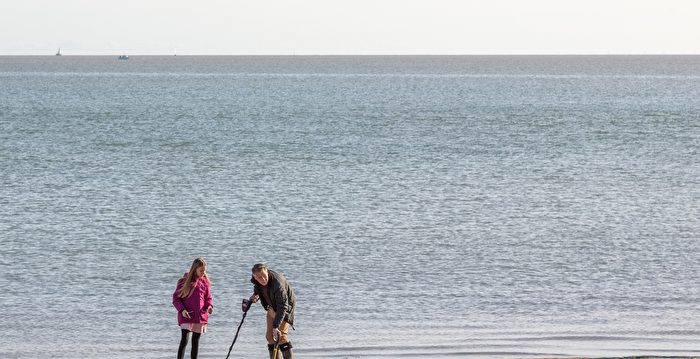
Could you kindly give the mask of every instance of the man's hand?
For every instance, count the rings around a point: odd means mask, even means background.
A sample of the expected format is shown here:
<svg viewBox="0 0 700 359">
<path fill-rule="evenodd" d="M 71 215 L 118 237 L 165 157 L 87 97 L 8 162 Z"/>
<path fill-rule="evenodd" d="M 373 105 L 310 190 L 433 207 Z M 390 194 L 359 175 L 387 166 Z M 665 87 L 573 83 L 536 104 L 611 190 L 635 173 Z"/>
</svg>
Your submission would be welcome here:
<svg viewBox="0 0 700 359">
<path fill-rule="evenodd" d="M 259 298 L 256 294 L 252 294 L 249 299 L 243 299 L 242 302 L 242 307 L 241 307 L 243 312 L 246 312 L 250 306 L 256 302 Z"/>
<path fill-rule="evenodd" d="M 279 329 L 277 328 L 273 328 L 272 331 L 272 336 L 274 341 L 278 341 L 281 336 L 281 333 Z"/>
</svg>

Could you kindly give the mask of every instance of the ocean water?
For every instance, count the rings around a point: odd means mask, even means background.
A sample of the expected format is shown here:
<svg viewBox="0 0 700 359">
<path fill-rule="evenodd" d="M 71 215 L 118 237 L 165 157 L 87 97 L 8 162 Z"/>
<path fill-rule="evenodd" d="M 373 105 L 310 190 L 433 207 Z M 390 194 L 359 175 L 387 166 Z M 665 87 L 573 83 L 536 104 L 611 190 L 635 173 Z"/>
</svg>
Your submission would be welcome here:
<svg viewBox="0 0 700 359">
<path fill-rule="evenodd" d="M 530 357 L 652 355 L 700 356 L 700 56 L 622 56 L 156 57 L 135 56 L 124 62 L 112 57 L 5 57 L 0 57 L 0 295 L 4 316 L 0 358 L 172 358 L 176 353 L 180 335 L 170 297 L 178 279 L 198 255 L 209 262 L 215 310 L 199 349 L 201 358 L 224 358 L 241 318 L 240 300 L 251 294 L 249 269 L 259 261 L 286 275 L 298 295 L 297 319 L 291 337 L 299 358 Z M 263 311 L 257 306 L 247 316 L 231 358 L 266 357 Z"/>
</svg>

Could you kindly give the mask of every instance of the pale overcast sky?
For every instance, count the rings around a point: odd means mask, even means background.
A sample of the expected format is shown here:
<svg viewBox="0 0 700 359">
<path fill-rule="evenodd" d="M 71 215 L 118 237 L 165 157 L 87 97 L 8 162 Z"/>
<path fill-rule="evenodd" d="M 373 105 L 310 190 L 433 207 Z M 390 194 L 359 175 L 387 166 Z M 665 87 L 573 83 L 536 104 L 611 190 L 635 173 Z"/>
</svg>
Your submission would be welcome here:
<svg viewBox="0 0 700 359">
<path fill-rule="evenodd" d="M 246 54 L 700 54 L 700 1 L 696 0 L 188 0 L 0 0 L 0 55 L 52 55 L 60 46 L 64 54 Z"/>
</svg>

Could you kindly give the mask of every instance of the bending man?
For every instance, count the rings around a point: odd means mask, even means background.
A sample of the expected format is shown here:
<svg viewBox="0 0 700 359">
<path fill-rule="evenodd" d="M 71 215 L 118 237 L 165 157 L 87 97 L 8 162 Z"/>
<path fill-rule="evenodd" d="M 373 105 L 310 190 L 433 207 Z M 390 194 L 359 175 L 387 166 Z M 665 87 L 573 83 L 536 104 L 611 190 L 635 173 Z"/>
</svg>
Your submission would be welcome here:
<svg viewBox="0 0 700 359">
<path fill-rule="evenodd" d="M 246 305 L 250 305 L 255 302 L 259 298 L 263 307 L 267 312 L 267 325 L 266 338 L 271 359 L 278 359 L 273 357 L 274 353 L 274 343 L 278 341 L 279 349 L 282 353 L 284 359 L 293 359 L 292 345 L 288 338 L 288 330 L 291 325 L 293 328 L 295 304 L 296 300 L 293 289 L 282 274 L 268 269 L 265 264 L 259 263 L 253 266 L 251 282 L 254 284 L 254 292 Z"/>
</svg>

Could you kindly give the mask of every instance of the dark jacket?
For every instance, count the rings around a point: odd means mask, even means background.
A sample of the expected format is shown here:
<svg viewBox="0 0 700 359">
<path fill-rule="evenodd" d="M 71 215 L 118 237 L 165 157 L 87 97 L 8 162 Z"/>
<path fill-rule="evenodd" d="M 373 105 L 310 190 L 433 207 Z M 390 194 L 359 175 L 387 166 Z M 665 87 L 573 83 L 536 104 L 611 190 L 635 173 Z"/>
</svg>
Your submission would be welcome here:
<svg viewBox="0 0 700 359">
<path fill-rule="evenodd" d="M 268 282 L 267 286 L 269 290 L 269 295 L 271 303 L 267 303 L 265 297 L 262 293 L 263 287 L 252 276 L 251 281 L 254 285 L 254 293 L 258 295 L 263 308 L 271 307 L 276 313 L 272 327 L 277 329 L 283 320 L 293 326 L 294 322 L 294 314 L 296 299 L 293 289 L 288 283 L 285 277 L 280 273 L 268 269 Z"/>
</svg>

